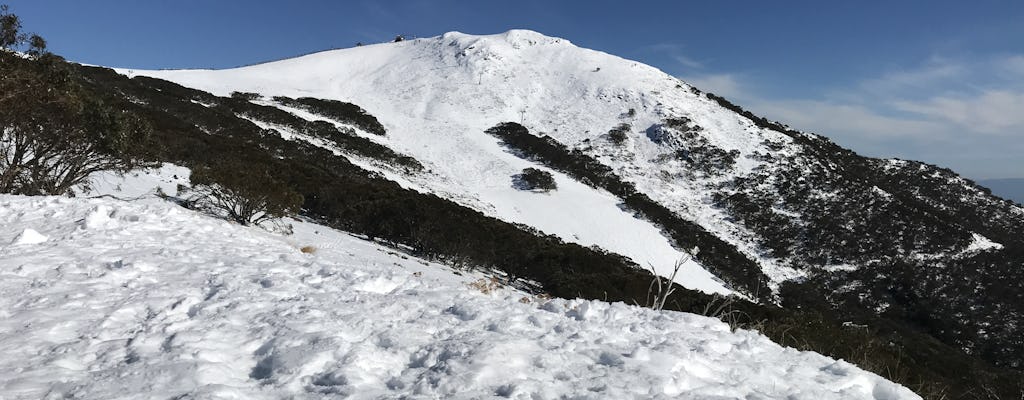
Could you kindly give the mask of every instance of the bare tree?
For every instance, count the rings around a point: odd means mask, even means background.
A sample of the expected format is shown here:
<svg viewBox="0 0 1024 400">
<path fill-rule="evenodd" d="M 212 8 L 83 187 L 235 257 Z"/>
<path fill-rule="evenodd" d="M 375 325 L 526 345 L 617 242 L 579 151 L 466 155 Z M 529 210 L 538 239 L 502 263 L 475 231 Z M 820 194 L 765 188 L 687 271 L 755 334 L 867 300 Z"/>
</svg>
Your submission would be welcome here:
<svg viewBox="0 0 1024 400">
<path fill-rule="evenodd" d="M 650 285 L 648 291 L 648 306 L 656 310 L 663 310 L 669 296 L 675 292 L 674 282 L 679 270 L 699 252 L 699 248 L 695 247 L 689 253 L 685 253 L 684 256 L 675 262 L 671 275 L 666 279 L 655 274 L 655 276 Z M 653 295 L 653 303 L 651 298 Z"/>
</svg>

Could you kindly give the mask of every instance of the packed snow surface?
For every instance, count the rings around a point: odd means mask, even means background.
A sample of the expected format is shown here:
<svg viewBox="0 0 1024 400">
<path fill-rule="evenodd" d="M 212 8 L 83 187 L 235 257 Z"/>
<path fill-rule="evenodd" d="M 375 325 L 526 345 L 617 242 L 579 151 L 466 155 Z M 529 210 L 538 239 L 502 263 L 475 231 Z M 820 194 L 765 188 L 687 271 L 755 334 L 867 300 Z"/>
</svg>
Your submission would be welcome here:
<svg viewBox="0 0 1024 400">
<path fill-rule="evenodd" d="M 919 399 L 914 393 L 842 361 L 778 346 L 756 332 L 735 331 L 713 318 L 594 301 L 548 300 L 492 285 L 474 274 L 462 274 L 317 225 L 295 221 L 295 233 L 289 237 L 236 225 L 155 200 L 136 201 L 3 195 L 0 204 L 0 398 L 167 399 L 394 398 L 564 398 L 597 399 L 660 398 L 731 399 Z M 17 241 L 31 231 L 49 239 Z"/>
</svg>

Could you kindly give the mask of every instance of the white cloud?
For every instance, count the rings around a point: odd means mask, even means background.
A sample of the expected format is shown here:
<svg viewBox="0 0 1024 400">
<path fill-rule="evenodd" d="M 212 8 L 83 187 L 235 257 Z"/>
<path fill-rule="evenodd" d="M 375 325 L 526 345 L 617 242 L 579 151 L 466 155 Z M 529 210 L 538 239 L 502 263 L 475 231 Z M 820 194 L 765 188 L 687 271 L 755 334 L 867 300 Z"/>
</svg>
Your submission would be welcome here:
<svg viewBox="0 0 1024 400">
<path fill-rule="evenodd" d="M 1024 77 L 1024 55 L 1015 55 L 1013 56 L 1007 57 L 998 63 L 999 68 L 1004 72 L 1016 76 L 1017 78 Z"/>
<path fill-rule="evenodd" d="M 675 61 L 684 66 L 694 69 L 698 69 L 703 68 L 703 64 L 700 62 L 683 55 L 675 55 L 671 57 L 675 60 Z"/>
<path fill-rule="evenodd" d="M 772 119 L 781 121 L 798 129 L 815 132 L 828 136 L 840 136 L 872 140 L 901 137 L 922 137 L 930 135 L 941 129 L 941 125 L 933 121 L 887 116 L 869 108 L 859 105 L 830 103 L 826 101 L 803 100 L 770 101 L 763 100 L 750 106 L 753 112 L 762 113 Z"/>
<path fill-rule="evenodd" d="M 662 53 L 680 65 L 691 70 L 700 69 L 704 68 L 704 63 L 689 56 L 684 53 L 684 46 L 677 43 L 658 43 L 656 44 L 648 45 L 641 48 L 642 51 L 658 53 Z"/>
<path fill-rule="evenodd" d="M 970 132 L 1024 137 L 1024 91 L 1016 92 L 1005 90 L 987 90 L 978 95 L 957 98 L 947 97 L 934 97 L 922 102 L 900 101 L 892 103 L 901 110 L 923 115 L 939 121 L 946 121 L 956 124 Z"/>
<path fill-rule="evenodd" d="M 938 86 L 955 79 L 963 78 L 969 71 L 968 67 L 956 62 L 945 59 L 933 57 L 923 67 L 911 69 L 888 72 L 879 77 L 864 80 L 859 85 L 859 89 L 875 95 L 889 95 L 910 90 L 927 90 Z"/>
</svg>

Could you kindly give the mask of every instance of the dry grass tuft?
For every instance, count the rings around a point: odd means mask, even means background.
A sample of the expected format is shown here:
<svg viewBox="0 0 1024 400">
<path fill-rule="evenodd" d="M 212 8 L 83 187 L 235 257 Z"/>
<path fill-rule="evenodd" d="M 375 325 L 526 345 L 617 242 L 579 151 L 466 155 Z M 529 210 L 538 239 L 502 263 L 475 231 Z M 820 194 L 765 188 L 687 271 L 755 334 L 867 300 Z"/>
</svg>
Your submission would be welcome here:
<svg viewBox="0 0 1024 400">
<path fill-rule="evenodd" d="M 477 290 L 485 294 L 490 294 L 496 291 L 503 286 L 498 278 L 492 277 L 488 279 L 484 278 L 465 284 L 469 287 Z"/>
</svg>

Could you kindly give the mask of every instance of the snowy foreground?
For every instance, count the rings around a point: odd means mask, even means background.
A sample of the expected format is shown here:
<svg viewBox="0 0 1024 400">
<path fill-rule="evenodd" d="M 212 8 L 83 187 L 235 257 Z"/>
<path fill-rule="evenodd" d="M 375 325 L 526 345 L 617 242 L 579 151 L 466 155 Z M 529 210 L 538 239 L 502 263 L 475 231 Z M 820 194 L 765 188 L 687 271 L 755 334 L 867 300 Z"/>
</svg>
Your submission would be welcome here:
<svg viewBox="0 0 1024 400">
<path fill-rule="evenodd" d="M 281 236 L 224 222 L 155 200 L 128 202 L 106 199 L 0 196 L 0 399 L 74 398 L 89 399 L 140 398 L 180 399 L 375 398 L 511 398 L 874 399 L 918 399 L 912 392 L 841 361 L 782 347 L 751 331 L 732 331 L 717 320 L 685 313 L 659 312 L 618 303 L 538 299 L 509 289 L 479 290 L 467 284 L 480 278 L 399 254 L 369 242 L 313 224 L 297 223 L 295 235 Z M 312 254 L 299 251 L 308 245 L 318 248 Z"/>
</svg>

